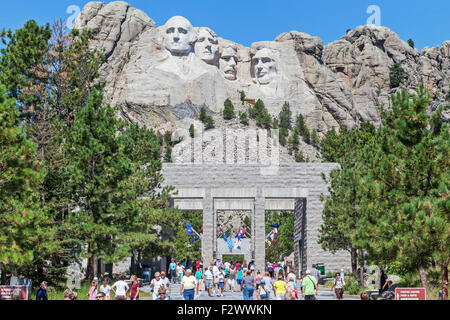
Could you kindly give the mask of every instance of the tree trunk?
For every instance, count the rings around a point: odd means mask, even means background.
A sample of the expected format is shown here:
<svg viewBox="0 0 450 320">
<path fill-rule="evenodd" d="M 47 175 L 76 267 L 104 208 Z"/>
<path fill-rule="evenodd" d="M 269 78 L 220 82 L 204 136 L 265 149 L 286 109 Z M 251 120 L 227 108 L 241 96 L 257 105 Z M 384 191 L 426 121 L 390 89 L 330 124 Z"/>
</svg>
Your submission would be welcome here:
<svg viewBox="0 0 450 320">
<path fill-rule="evenodd" d="M 365 287 L 364 278 L 364 263 L 363 254 L 362 250 L 359 250 L 359 254 L 360 272 L 360 284 L 361 288 L 363 288 Z"/>
<path fill-rule="evenodd" d="M 0 267 L 1 276 L 0 279 L 0 284 L 5 285 L 6 285 L 7 278 L 6 277 L 6 273 L 5 269 L 1 266 Z"/>
<path fill-rule="evenodd" d="M 425 288 L 429 287 L 428 286 L 426 271 L 423 264 L 422 258 L 419 259 L 418 268 L 420 277 L 422 285 Z"/>
<path fill-rule="evenodd" d="M 96 253 L 94 253 L 92 257 L 92 262 L 93 268 L 92 268 L 93 273 L 93 277 L 94 277 L 98 276 L 98 257 Z"/>
<path fill-rule="evenodd" d="M 130 273 L 131 275 L 135 275 L 136 273 L 136 261 L 135 252 L 133 249 L 132 251 L 131 264 L 130 269 Z"/>
<path fill-rule="evenodd" d="M 357 276 L 357 262 L 358 258 L 357 254 L 357 250 L 353 248 L 352 247 L 350 252 L 351 254 L 351 259 L 352 273 L 356 278 Z"/>
<path fill-rule="evenodd" d="M 441 265 L 441 271 L 443 287 L 442 291 L 443 295 L 443 300 L 448 300 L 448 266 L 444 265 Z"/>
</svg>

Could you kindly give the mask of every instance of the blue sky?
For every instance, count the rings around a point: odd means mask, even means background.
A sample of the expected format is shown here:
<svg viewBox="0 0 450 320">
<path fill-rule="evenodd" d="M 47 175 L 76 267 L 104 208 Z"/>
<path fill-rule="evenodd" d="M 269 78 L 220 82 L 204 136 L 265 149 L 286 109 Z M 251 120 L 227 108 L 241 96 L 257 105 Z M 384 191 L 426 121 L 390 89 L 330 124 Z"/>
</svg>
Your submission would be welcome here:
<svg viewBox="0 0 450 320">
<path fill-rule="evenodd" d="M 207 26 L 214 30 L 219 36 L 248 46 L 253 42 L 273 39 L 282 32 L 296 30 L 320 37 L 326 44 L 342 37 L 347 30 L 365 24 L 370 14 L 365 13 L 369 5 L 378 5 L 381 10 L 381 25 L 389 27 L 404 40 L 413 39 L 418 49 L 428 46 L 440 45 L 444 40 L 450 40 L 450 0 L 302 0 L 168 0 L 128 0 L 131 5 L 146 12 L 158 25 L 162 25 L 173 15 L 182 15 L 189 19 L 194 26 Z M 51 22 L 57 18 L 66 19 L 71 15 L 65 12 L 70 5 L 76 5 L 82 8 L 89 0 L 1 0 L 0 28 L 15 29 L 22 26 L 28 19 L 34 19 L 40 23 Z"/>
</svg>

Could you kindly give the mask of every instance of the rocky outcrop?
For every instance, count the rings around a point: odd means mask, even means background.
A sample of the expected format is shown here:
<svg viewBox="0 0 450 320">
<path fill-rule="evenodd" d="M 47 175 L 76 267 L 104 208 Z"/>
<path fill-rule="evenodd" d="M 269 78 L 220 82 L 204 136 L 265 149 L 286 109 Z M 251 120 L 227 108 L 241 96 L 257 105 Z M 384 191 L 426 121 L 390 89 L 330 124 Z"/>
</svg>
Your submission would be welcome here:
<svg viewBox="0 0 450 320">
<path fill-rule="evenodd" d="M 99 2 L 89 2 L 74 24 L 77 29 L 92 29 L 94 36 L 91 46 L 103 49 L 107 58 L 101 69 L 101 80 L 107 81 L 105 91 L 108 102 L 122 107 L 120 117 L 154 128 L 171 130 L 187 127 L 198 115 L 201 107 L 206 107 L 209 113 L 219 120 L 224 100 L 230 98 L 236 106 L 243 110 L 238 91 L 244 91 L 249 101 L 262 99 L 271 114 L 277 116 L 284 102 L 289 102 L 294 115 L 304 114 L 308 126 L 322 134 L 331 128 L 336 128 L 342 125 L 352 127 L 365 120 L 380 124 L 379 106 L 390 107 L 390 95 L 398 90 L 390 86 L 390 68 L 398 62 L 407 73 L 403 86 L 412 92 L 422 81 L 430 91 L 433 98 L 432 108 L 444 103 L 449 89 L 450 61 L 450 40 L 440 46 L 419 51 L 411 47 L 387 27 L 361 26 L 349 32 L 340 39 L 325 46 L 320 39 L 301 32 L 293 31 L 279 35 L 274 41 L 256 42 L 249 48 L 219 37 L 211 29 L 194 27 L 183 17 L 174 17 L 163 26 L 159 26 L 143 12 L 124 2 L 119 1 L 106 4 Z"/>
</svg>

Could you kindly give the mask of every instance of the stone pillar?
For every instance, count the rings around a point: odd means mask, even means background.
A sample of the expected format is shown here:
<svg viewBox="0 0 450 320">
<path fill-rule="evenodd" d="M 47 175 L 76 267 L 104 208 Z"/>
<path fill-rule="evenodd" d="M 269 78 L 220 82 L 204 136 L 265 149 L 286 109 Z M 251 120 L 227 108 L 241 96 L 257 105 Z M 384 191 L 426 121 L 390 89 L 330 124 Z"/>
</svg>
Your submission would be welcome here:
<svg viewBox="0 0 450 320">
<path fill-rule="evenodd" d="M 261 186 L 257 190 L 257 194 L 255 199 L 254 226 L 252 226 L 254 231 L 254 246 L 253 250 L 255 251 L 255 270 L 263 273 L 265 269 L 265 236 L 266 238 L 265 229 L 265 200 L 263 196 L 263 192 Z"/>
<path fill-rule="evenodd" d="M 213 260 L 214 243 L 214 234 L 215 230 L 214 225 L 214 214 L 213 201 L 212 197 L 211 188 L 205 188 L 205 196 L 203 200 L 203 224 L 202 251 L 202 255 L 204 266 L 208 266 Z"/>
</svg>

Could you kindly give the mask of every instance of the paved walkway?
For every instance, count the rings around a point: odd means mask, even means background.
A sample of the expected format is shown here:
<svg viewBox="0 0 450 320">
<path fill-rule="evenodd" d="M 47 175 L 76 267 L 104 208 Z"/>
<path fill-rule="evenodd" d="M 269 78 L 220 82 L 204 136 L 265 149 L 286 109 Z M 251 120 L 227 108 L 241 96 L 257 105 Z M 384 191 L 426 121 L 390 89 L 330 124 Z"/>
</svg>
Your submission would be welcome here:
<svg viewBox="0 0 450 320">
<path fill-rule="evenodd" d="M 225 291 L 223 297 L 217 297 L 215 294 L 213 297 L 209 297 L 207 292 L 203 291 L 197 296 L 196 296 L 195 300 L 207 300 L 230 301 L 243 301 L 243 296 L 242 292 L 235 292 Z M 319 292 L 318 300 L 337 300 L 333 292 L 329 290 L 324 289 L 320 289 Z M 174 300 L 183 300 L 183 298 L 180 294 L 180 284 L 173 284 L 171 290 L 172 288 L 172 294 L 171 298 Z M 357 297 L 347 296 L 343 300 L 358 300 Z M 140 290 L 149 291 L 149 287 L 144 287 Z M 271 294 L 271 300 L 273 300 L 273 291 Z M 151 300 L 151 298 L 141 299 L 144 300 Z M 256 292 L 254 298 L 256 301 Z"/>
</svg>

